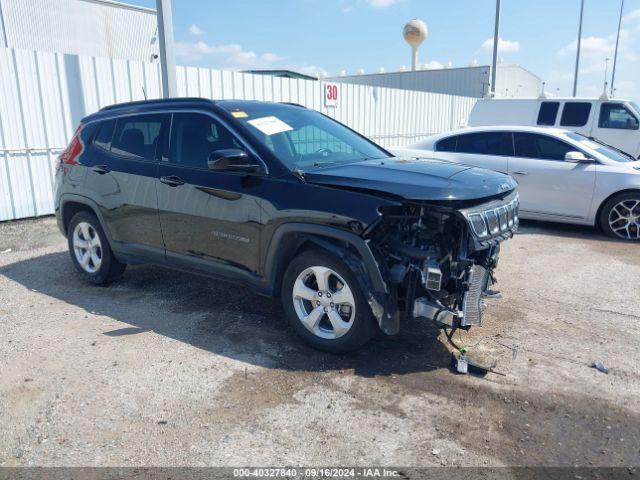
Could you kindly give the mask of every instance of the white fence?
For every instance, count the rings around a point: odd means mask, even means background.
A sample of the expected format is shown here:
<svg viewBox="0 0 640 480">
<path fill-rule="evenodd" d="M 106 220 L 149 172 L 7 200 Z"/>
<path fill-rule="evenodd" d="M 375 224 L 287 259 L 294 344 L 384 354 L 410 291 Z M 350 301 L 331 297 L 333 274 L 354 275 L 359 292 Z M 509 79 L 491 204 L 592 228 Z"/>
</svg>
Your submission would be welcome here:
<svg viewBox="0 0 640 480">
<path fill-rule="evenodd" d="M 52 180 L 55 158 L 66 145 L 76 125 L 82 117 L 110 104 L 147 98 L 158 98 L 161 93 L 159 66 L 151 63 L 0 48 L 0 221 L 51 214 L 53 210 Z M 215 99 L 249 99 L 297 103 L 327 114 L 383 145 L 405 145 L 429 135 L 455 128 L 464 123 L 476 99 L 468 97 L 338 83 L 338 104 L 334 107 L 324 106 L 323 82 L 284 78 L 191 67 L 177 67 L 179 96 L 197 96 Z"/>
</svg>

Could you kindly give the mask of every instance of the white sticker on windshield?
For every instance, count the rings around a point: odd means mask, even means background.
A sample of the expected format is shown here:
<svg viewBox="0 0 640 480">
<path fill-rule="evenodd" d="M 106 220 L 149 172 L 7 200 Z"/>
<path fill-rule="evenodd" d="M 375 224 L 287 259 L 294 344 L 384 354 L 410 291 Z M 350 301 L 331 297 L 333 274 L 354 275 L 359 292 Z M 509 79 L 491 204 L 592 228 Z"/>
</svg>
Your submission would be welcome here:
<svg viewBox="0 0 640 480">
<path fill-rule="evenodd" d="M 278 118 L 274 116 L 269 116 L 251 120 L 247 122 L 259 130 L 263 133 L 267 135 L 273 135 L 275 134 L 293 130 L 293 128 Z"/>
</svg>

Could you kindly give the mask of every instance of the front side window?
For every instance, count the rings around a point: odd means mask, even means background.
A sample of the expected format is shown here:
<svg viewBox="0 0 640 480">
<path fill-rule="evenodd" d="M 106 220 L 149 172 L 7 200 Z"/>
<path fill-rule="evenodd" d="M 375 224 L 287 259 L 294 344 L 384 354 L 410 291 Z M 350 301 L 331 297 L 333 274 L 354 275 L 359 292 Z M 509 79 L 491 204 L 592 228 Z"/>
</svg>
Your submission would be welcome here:
<svg viewBox="0 0 640 480">
<path fill-rule="evenodd" d="M 156 149 L 163 121 L 168 117 L 166 115 L 156 114 L 140 115 L 120 117 L 117 121 L 111 145 L 111 152 L 120 155 L 130 157 L 135 159 L 154 160 Z"/>
<path fill-rule="evenodd" d="M 548 136 L 529 133 L 514 132 L 515 157 L 518 157 L 551 160 L 564 160 L 566 153 L 570 151 L 576 151 L 576 147 Z"/>
<path fill-rule="evenodd" d="M 456 151 L 459 153 L 467 153 L 502 156 L 508 156 L 513 154 L 511 144 L 511 134 L 507 132 L 484 132 L 482 133 L 477 133 L 461 135 L 458 138 Z"/>
<path fill-rule="evenodd" d="M 598 124 L 599 128 L 637 130 L 639 127 L 638 119 L 622 104 L 612 103 L 602 103 L 600 110 L 600 115 Z"/>
<path fill-rule="evenodd" d="M 242 148 L 241 144 L 236 139 L 219 121 L 210 116 L 197 113 L 176 113 L 173 118 L 171 134 L 169 158 L 171 162 L 185 166 L 200 168 L 207 168 L 210 155 L 217 150 Z"/>
<path fill-rule="evenodd" d="M 457 136 L 451 136 L 453 137 L 446 138 L 439 141 L 436 145 L 436 151 L 449 152 L 455 152 L 457 143 Z"/>
<path fill-rule="evenodd" d="M 591 103 L 585 102 L 568 102 L 564 105 L 560 126 L 581 127 L 587 124 L 591 108 Z"/>
<path fill-rule="evenodd" d="M 542 102 L 541 104 L 537 121 L 537 125 L 547 126 L 551 126 L 555 125 L 557 115 L 559 108 L 559 102 Z"/>
</svg>

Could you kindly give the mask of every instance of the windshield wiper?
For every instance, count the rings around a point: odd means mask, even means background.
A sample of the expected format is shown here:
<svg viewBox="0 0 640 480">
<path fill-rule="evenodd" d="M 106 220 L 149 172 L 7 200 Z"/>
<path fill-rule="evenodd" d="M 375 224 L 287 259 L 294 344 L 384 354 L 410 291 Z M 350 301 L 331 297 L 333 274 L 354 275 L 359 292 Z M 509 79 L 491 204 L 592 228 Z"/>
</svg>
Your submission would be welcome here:
<svg viewBox="0 0 640 480">
<path fill-rule="evenodd" d="M 607 148 L 609 148 L 619 153 L 623 156 L 631 160 L 631 161 L 635 161 L 636 159 L 631 155 L 618 148 L 611 145 L 605 143 L 599 140 L 594 137 L 587 137 L 588 139 L 593 141 L 598 144 Z"/>
</svg>

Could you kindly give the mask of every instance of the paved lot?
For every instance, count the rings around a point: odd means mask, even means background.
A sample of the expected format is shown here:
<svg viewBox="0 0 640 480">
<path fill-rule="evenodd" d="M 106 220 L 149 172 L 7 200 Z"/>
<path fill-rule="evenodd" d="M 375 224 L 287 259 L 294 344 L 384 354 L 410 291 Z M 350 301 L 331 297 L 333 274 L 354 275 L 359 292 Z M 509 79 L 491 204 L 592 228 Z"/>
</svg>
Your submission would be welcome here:
<svg viewBox="0 0 640 480">
<path fill-rule="evenodd" d="M 319 353 L 301 345 L 288 331 L 278 301 L 259 297 L 249 290 L 190 275 L 147 266 L 129 268 L 121 280 L 109 287 L 90 287 L 77 278 L 53 219 L 0 224 L 0 305 L 0 465 L 369 465 L 640 465 L 640 381 L 638 370 L 640 275 L 640 246 L 609 241 L 589 229 L 529 223 L 515 239 L 506 243 L 497 275 L 503 298 L 490 303 L 483 327 L 457 338 L 475 354 L 498 359 L 498 369 L 507 376 L 490 375 L 484 378 L 454 375 L 448 368 L 449 353 L 436 329 L 425 323 L 408 324 L 399 337 L 380 337 L 358 353 L 340 357 Z M 611 368 L 608 376 L 588 366 L 597 358 Z"/>
</svg>

